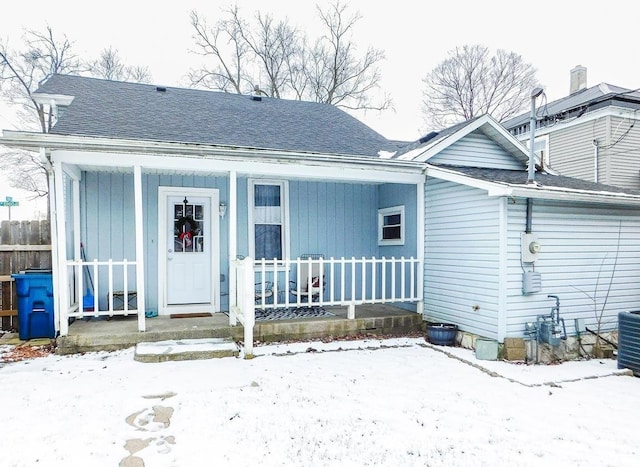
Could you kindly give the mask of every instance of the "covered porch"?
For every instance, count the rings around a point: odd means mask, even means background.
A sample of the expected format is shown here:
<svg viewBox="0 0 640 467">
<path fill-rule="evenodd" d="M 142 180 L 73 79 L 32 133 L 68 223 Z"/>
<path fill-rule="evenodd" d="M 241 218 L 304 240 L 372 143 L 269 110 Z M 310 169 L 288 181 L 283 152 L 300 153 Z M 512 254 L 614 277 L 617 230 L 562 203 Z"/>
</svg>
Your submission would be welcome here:
<svg viewBox="0 0 640 467">
<path fill-rule="evenodd" d="M 49 148 L 41 149 L 44 160 L 51 160 L 53 241 L 56 326 L 62 339 L 71 334 L 73 323 L 76 331 L 89 331 L 79 323 L 90 317 L 103 327 L 116 318 L 135 324 L 137 333 L 148 333 L 153 319 L 180 313 L 209 313 L 243 330 L 245 345 L 260 337 L 260 326 L 255 326 L 255 309 L 328 306 L 345 310 L 345 318 L 356 320 L 364 305 L 394 305 L 422 317 L 423 270 L 424 177 L 421 164 L 370 157 L 297 154 L 226 148 L 203 148 L 179 143 L 139 143 L 90 139 L 78 150 L 61 135 L 57 144 L 48 140 Z M 259 236 L 277 231 L 278 248 L 258 246 Z M 322 271 L 322 294 L 303 294 L 314 289 L 312 270 L 317 267 Z M 195 298 L 182 290 L 195 284 L 207 287 L 205 299 Z M 277 201 L 267 206 L 259 197 L 258 190 L 266 187 Z M 187 216 L 198 225 L 194 230 L 182 230 Z M 204 252 L 205 262 L 192 262 Z M 290 283 L 298 283 L 297 294 Z M 181 260 L 182 269 L 173 267 Z"/>
</svg>

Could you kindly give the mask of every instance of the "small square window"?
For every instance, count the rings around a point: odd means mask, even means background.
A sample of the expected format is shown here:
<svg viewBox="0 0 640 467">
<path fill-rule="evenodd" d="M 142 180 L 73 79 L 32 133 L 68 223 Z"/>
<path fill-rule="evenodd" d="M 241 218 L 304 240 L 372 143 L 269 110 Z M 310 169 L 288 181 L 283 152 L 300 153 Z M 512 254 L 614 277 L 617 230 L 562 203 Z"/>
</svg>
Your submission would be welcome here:
<svg viewBox="0 0 640 467">
<path fill-rule="evenodd" d="M 405 221 L 404 206 L 397 206 L 378 210 L 378 245 L 404 245 L 404 229 Z"/>
</svg>

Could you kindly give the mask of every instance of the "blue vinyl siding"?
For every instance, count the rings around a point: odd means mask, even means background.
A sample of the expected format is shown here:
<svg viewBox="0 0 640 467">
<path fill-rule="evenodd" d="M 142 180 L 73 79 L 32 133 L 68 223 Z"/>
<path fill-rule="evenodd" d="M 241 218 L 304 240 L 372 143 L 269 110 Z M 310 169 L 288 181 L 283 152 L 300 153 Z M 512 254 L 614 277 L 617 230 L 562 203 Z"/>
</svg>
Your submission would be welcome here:
<svg viewBox="0 0 640 467">
<path fill-rule="evenodd" d="M 391 245 L 377 247 L 377 255 L 381 257 L 416 257 L 417 241 L 417 236 L 416 191 L 417 187 L 415 185 L 383 184 L 378 187 L 378 209 L 399 206 L 404 206 L 405 210 L 405 219 L 402 220 L 405 224 L 405 244 L 398 246 Z M 376 220 L 376 242 L 377 240 L 377 218 Z"/>
<path fill-rule="evenodd" d="M 479 133 L 472 133 L 451 145 L 429 160 L 432 163 L 458 166 L 462 166 L 516 170 L 521 170 L 526 168 L 525 164 L 514 158 L 514 157 L 486 135 Z"/>
<path fill-rule="evenodd" d="M 500 256 L 500 238 L 499 199 L 489 198 L 484 191 L 450 182 L 429 178 L 425 188 L 425 221 L 424 310 L 425 320 L 458 324 L 462 330 L 489 337 L 496 337 L 498 319 Z"/>
<path fill-rule="evenodd" d="M 84 172 L 81 184 L 81 200 L 82 238 L 88 259 L 109 260 L 135 259 L 135 231 L 133 175 L 101 172 Z M 157 275 L 158 255 L 158 186 L 174 186 L 216 188 L 220 190 L 220 200 L 227 200 L 228 184 L 225 177 L 166 176 L 154 175 L 142 175 L 143 196 L 145 255 L 145 276 L 147 309 L 157 309 L 158 279 Z M 228 241 L 226 225 L 223 220 L 221 227 L 220 239 L 221 273 L 228 277 Z M 221 283 L 221 304 L 223 310 L 228 305 L 228 280 Z M 130 274 L 128 282 L 128 290 L 135 290 L 135 276 Z M 103 285 L 108 281 L 106 274 L 101 274 L 100 280 Z M 106 297 L 99 297 L 101 306 L 106 306 Z M 97 186 L 97 191 L 87 188 Z"/>
<path fill-rule="evenodd" d="M 294 258 L 306 253 L 321 253 L 327 258 L 374 256 L 377 251 L 377 191 L 375 185 L 326 182 L 289 181 L 290 256 Z"/>
<path fill-rule="evenodd" d="M 105 261 L 111 258 L 115 260 L 135 260 L 135 237 L 133 176 L 129 174 L 114 174 L 103 172 L 84 173 L 80 185 L 81 211 L 81 233 L 80 240 L 84 246 L 87 260 L 97 259 L 101 261 Z M 91 273 L 93 282 L 99 281 L 101 291 L 108 282 L 108 276 L 105 268 L 101 268 L 99 276 L 94 278 L 92 269 Z M 127 290 L 135 290 L 135 275 L 130 267 L 127 285 Z M 114 287 L 117 291 L 123 289 L 122 279 L 119 275 L 120 269 L 114 276 Z M 102 294 L 96 299 L 102 309 L 106 309 L 107 296 Z M 97 186 L 97 190 L 87 188 Z"/>
<path fill-rule="evenodd" d="M 326 258 L 388 256 L 416 256 L 415 185 L 383 185 L 292 180 L 288 182 L 288 189 L 290 257 L 294 258 L 305 253 L 321 253 Z M 133 178 L 131 174 L 99 172 L 83 173 L 81 184 L 81 198 L 82 240 L 85 245 L 88 259 L 108 260 L 135 259 L 135 236 Z M 157 309 L 158 281 L 158 186 L 214 188 L 219 190 L 220 200 L 229 203 L 229 186 L 227 177 L 204 177 L 144 174 L 142 180 L 144 222 L 146 299 L 148 309 Z M 405 204 L 407 242 L 404 246 L 378 248 L 377 243 L 377 210 L 381 207 Z M 238 254 L 247 256 L 248 252 L 248 222 L 247 177 L 240 177 L 238 181 Z M 221 283 L 221 310 L 228 309 L 228 224 L 229 214 L 220 221 L 220 272 L 226 278 Z M 129 290 L 135 290 L 135 279 L 132 273 L 129 278 Z M 101 305 L 106 305 L 106 297 L 100 297 Z M 104 286 L 107 275 L 99 278 Z"/>
<path fill-rule="evenodd" d="M 405 241 L 404 245 L 393 245 L 377 246 L 377 257 L 383 258 L 417 257 L 417 213 L 416 209 L 417 185 L 385 184 L 378 186 L 378 209 L 399 206 L 404 206 L 404 227 Z M 408 304 L 398 303 L 395 306 L 415 311 L 415 304 Z M 401 286 L 396 286 L 396 296 L 400 296 L 401 292 Z M 378 272 L 378 287 L 382 287 L 381 280 L 381 274 Z M 376 215 L 376 229 L 374 241 L 377 243 L 377 212 Z M 391 288 L 387 283 L 387 296 L 391 295 Z M 409 293 L 409 285 L 404 293 Z M 387 273 L 390 277 L 390 271 L 387 267 Z M 396 275 L 400 272 L 396 270 Z"/>
<path fill-rule="evenodd" d="M 507 336 L 518 337 L 523 335 L 524 323 L 536 320 L 536 315 L 549 313 L 554 301 L 546 296 L 550 294 L 559 296 L 561 317 L 565 319 L 568 334 L 574 334 L 574 318 L 583 318 L 590 329 L 596 330 L 596 311 L 600 312 L 607 296 L 602 322 L 602 330 L 607 331 L 617 328 L 617 312 L 640 309 L 640 211 L 616 209 L 609 206 L 585 205 L 533 202 L 532 231 L 538 235 L 541 248 L 538 259 L 535 263 L 535 270 L 541 274 L 542 292 L 522 296 L 522 267 L 520 261 L 520 234 L 524 231 L 525 219 L 525 200 L 518 199 L 516 204 L 509 204 L 508 247 L 508 305 Z M 616 259 L 618 236 L 620 240 L 619 252 Z"/>
</svg>

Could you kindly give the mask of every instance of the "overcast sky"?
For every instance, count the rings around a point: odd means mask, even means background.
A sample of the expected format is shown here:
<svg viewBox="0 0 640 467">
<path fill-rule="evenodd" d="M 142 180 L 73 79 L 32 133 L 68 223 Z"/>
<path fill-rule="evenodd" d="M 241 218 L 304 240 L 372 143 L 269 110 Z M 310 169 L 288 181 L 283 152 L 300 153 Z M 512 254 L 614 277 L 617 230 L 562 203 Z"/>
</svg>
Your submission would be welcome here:
<svg viewBox="0 0 640 467">
<path fill-rule="evenodd" d="M 572 0 L 539 0 L 532 3 L 503 0 L 433 2 L 348 0 L 349 11 L 359 11 L 363 18 L 357 23 L 355 41 L 363 54 L 368 45 L 385 51 L 386 58 L 381 67 L 381 91 L 391 95 L 396 110 L 357 116 L 389 139 L 416 140 L 426 131 L 421 116 L 422 79 L 457 46 L 482 43 L 492 50 L 501 48 L 518 53 L 538 70 L 537 76 L 550 101 L 566 96 L 569 91 L 569 71 L 577 65 L 586 66 L 588 87 L 603 82 L 634 89 L 640 87 L 637 23 L 640 13 L 640 2 L 616 0 L 595 4 Z M 137 0 L 112 0 L 105 2 L 33 0 L 28 2 L 4 1 L 0 21 L 0 38 L 18 46 L 25 29 L 43 30 L 49 24 L 57 34 L 64 33 L 73 41 L 76 53 L 83 58 L 97 57 L 102 49 L 109 46 L 116 48 L 126 63 L 149 66 L 155 84 L 187 86 L 186 73 L 201 60 L 192 52 L 194 43 L 188 13 L 194 8 L 213 24 L 222 10 L 234 2 L 211 0 L 182 0 L 178 2 Z M 247 17 L 258 9 L 277 18 L 286 17 L 313 37 L 318 24 L 315 5 L 327 6 L 331 2 L 307 0 L 239 0 L 237 4 Z M 0 103 L 0 128 L 15 129 L 16 123 L 7 107 Z"/>
</svg>

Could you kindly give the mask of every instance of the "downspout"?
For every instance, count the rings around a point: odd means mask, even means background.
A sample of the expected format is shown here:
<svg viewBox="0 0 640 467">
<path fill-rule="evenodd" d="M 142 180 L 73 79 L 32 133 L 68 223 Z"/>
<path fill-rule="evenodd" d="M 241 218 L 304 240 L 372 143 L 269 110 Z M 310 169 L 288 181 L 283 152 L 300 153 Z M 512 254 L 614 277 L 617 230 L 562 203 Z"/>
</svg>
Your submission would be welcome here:
<svg viewBox="0 0 640 467">
<path fill-rule="evenodd" d="M 417 194 L 416 199 L 417 213 L 416 217 L 417 221 L 417 257 L 419 261 L 417 275 L 417 287 L 418 285 L 417 296 L 418 300 L 417 303 L 416 312 L 422 316 L 424 315 L 424 273 L 425 255 L 424 248 L 425 226 L 425 197 L 426 175 L 425 176 L 425 180 L 417 184 L 416 187 Z"/>
<path fill-rule="evenodd" d="M 64 327 L 60 318 L 61 306 L 59 288 L 60 281 L 59 276 L 58 245 L 56 204 L 55 191 L 55 180 L 53 167 L 47 153 L 46 148 L 41 147 L 39 151 L 40 155 L 40 161 L 45 169 L 48 179 L 48 196 L 49 220 L 51 239 L 51 262 L 52 268 L 54 327 L 57 332 L 64 336 L 68 333 L 68 322 Z"/>
<path fill-rule="evenodd" d="M 534 88 L 531 93 L 530 133 L 529 156 L 528 176 L 527 183 L 530 184 L 534 183 L 535 165 L 534 143 L 535 141 L 536 114 L 535 105 L 536 98 L 543 93 L 543 88 Z M 527 198 L 526 203 L 526 226 L 525 233 L 531 233 L 532 225 L 532 202 L 531 198 Z"/>
<path fill-rule="evenodd" d="M 525 233 L 529 234 L 530 232 L 531 234 L 532 224 L 532 206 L 533 202 L 531 198 L 527 198 L 526 201 L 526 224 Z"/>
<path fill-rule="evenodd" d="M 592 144 L 594 148 L 594 182 L 598 183 L 598 171 L 599 149 L 599 143 L 597 139 L 592 140 Z"/>
</svg>

